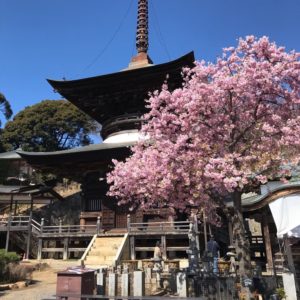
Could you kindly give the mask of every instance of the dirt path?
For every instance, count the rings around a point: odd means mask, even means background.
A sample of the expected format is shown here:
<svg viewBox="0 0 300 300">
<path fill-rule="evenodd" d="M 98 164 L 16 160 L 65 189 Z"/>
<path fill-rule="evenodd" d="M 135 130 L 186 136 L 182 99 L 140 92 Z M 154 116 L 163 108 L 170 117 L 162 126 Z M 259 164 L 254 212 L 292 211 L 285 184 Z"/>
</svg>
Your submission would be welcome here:
<svg viewBox="0 0 300 300">
<path fill-rule="evenodd" d="M 55 295 L 56 289 L 56 285 L 57 271 L 52 269 L 41 271 L 33 271 L 33 279 L 35 283 L 25 288 L 17 289 L 1 292 L 0 299 L 7 300 L 31 300 L 52 299 L 56 299 L 52 296 Z"/>
<path fill-rule="evenodd" d="M 71 265 L 76 265 L 76 262 L 72 262 L 68 263 L 69 262 L 56 261 L 58 262 L 52 261 L 47 262 L 50 267 L 44 270 L 39 271 L 39 270 L 33 272 L 32 277 L 34 284 L 32 284 L 27 287 L 18 289 L 3 291 L 0 292 L 0 300 L 34 300 L 51 299 L 55 299 L 54 294 L 55 296 L 56 290 L 57 271 L 62 270 Z"/>
</svg>

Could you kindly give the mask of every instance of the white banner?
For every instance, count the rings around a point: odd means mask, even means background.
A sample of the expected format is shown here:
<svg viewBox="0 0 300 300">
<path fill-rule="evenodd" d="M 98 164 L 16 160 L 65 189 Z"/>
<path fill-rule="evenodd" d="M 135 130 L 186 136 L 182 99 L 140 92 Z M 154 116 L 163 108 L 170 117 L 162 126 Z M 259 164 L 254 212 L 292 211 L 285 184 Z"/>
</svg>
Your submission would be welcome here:
<svg viewBox="0 0 300 300">
<path fill-rule="evenodd" d="M 277 237 L 282 238 L 284 234 L 288 234 L 288 236 L 300 237 L 300 194 L 295 194 L 284 197 L 278 199 L 269 204 L 270 209 L 272 213 L 277 229 Z"/>
</svg>

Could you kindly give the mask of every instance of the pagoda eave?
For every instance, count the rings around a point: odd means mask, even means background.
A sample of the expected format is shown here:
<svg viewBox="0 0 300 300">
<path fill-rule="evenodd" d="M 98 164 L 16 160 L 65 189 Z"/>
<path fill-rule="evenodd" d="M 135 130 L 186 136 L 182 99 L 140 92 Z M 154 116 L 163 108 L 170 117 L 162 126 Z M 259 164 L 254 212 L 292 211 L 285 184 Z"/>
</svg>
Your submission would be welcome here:
<svg viewBox="0 0 300 300">
<path fill-rule="evenodd" d="M 76 177 L 77 178 L 82 176 L 86 171 L 102 169 L 107 169 L 108 166 L 112 164 L 112 159 L 122 160 L 130 154 L 130 147 L 134 143 L 101 143 L 103 144 L 91 145 L 73 149 L 51 152 L 32 152 L 18 151 L 16 152 L 34 168 L 48 172 L 72 178 Z"/>
<path fill-rule="evenodd" d="M 170 89 L 173 90 L 182 86 L 182 81 L 181 72 L 183 67 L 193 67 L 195 58 L 193 52 L 191 52 L 171 62 L 141 68 L 129 69 L 114 73 L 100 76 L 68 81 L 67 80 L 59 81 L 47 79 L 51 86 L 64 97 L 98 122 L 102 124 L 110 119 L 121 115 L 134 113 L 140 111 L 142 115 L 145 111 L 145 99 L 149 97 L 148 93 L 155 90 L 159 90 L 168 75 L 167 81 Z"/>
</svg>

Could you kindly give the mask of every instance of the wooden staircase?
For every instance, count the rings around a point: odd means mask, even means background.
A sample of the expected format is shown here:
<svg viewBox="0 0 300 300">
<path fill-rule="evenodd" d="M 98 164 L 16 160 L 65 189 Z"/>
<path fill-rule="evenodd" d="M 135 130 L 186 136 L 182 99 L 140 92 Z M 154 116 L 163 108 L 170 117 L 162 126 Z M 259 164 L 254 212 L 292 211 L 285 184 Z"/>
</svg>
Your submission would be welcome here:
<svg viewBox="0 0 300 300">
<path fill-rule="evenodd" d="M 110 266 L 114 266 L 116 257 L 119 251 L 120 247 L 123 247 L 124 235 L 120 236 L 98 237 L 95 239 L 91 248 L 84 260 L 84 265 L 90 267 L 98 267 L 102 266 L 106 267 Z"/>
</svg>

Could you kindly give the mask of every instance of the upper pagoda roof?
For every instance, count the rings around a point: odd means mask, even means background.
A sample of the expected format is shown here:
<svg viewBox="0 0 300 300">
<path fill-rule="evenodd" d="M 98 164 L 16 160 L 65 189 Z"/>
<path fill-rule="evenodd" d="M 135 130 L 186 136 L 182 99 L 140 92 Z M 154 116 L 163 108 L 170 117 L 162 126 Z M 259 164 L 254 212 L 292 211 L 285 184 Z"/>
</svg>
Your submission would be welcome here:
<svg viewBox="0 0 300 300">
<path fill-rule="evenodd" d="M 193 67 L 195 58 L 193 52 L 191 52 L 175 60 L 166 63 L 139 68 L 131 69 L 130 68 L 119 72 L 100 76 L 68 81 L 57 81 L 48 79 L 48 81 L 56 91 L 98 122 L 102 124 L 109 120 L 124 114 L 141 113 L 145 113 L 145 99 L 149 97 L 148 93 L 152 91 L 160 89 L 168 74 L 168 85 L 171 90 L 182 86 L 182 78 L 181 74 L 182 68 L 188 66 Z"/>
</svg>

